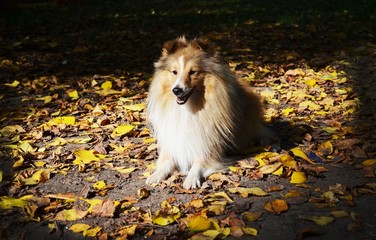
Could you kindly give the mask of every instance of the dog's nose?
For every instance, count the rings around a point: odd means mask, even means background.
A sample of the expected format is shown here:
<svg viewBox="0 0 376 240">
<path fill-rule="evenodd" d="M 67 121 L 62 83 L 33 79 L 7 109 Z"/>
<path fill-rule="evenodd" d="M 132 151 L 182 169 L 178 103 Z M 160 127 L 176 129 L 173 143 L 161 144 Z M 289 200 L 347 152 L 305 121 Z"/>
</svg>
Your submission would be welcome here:
<svg viewBox="0 0 376 240">
<path fill-rule="evenodd" d="M 179 87 L 175 87 L 172 89 L 172 93 L 173 92 L 175 96 L 179 96 L 183 93 L 183 89 Z"/>
</svg>

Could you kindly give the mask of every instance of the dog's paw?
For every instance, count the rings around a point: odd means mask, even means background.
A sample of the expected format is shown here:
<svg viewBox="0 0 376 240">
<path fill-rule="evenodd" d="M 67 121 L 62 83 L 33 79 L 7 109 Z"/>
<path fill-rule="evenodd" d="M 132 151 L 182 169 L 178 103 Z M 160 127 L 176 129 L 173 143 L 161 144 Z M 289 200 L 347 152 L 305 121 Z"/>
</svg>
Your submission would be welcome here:
<svg viewBox="0 0 376 240">
<path fill-rule="evenodd" d="M 197 176 L 188 175 L 183 183 L 183 188 L 188 189 L 195 189 L 201 187 L 201 185 L 200 178 Z"/>
<path fill-rule="evenodd" d="M 156 184 L 157 184 L 166 179 L 166 177 L 167 177 L 165 173 L 161 171 L 156 171 L 146 179 L 146 184 L 150 185 L 155 183 Z"/>
</svg>

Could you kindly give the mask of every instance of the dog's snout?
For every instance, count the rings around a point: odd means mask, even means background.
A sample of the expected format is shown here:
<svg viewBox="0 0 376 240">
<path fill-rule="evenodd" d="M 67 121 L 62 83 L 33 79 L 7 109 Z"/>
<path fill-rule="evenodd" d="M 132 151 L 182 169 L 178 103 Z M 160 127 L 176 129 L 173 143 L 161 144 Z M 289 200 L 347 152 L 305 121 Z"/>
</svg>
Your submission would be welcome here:
<svg viewBox="0 0 376 240">
<path fill-rule="evenodd" d="M 183 89 L 180 87 L 175 87 L 172 89 L 172 93 L 173 92 L 175 96 L 179 96 L 183 93 Z"/>
</svg>

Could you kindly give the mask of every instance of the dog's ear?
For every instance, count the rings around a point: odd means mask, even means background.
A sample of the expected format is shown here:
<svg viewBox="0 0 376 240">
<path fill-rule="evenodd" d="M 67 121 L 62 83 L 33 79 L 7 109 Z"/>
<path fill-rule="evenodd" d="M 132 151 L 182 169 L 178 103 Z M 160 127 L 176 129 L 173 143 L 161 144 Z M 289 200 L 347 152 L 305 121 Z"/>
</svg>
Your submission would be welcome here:
<svg viewBox="0 0 376 240">
<path fill-rule="evenodd" d="M 187 45 L 187 41 L 185 37 L 183 36 L 182 36 L 178 38 L 177 39 L 165 42 L 163 46 L 162 53 L 165 57 L 167 54 L 171 54 L 176 52 L 179 48 L 186 47 Z"/>
<path fill-rule="evenodd" d="M 210 56 L 214 56 L 216 55 L 216 51 L 214 45 L 207 39 L 201 38 L 197 38 L 199 39 L 194 39 L 192 42 L 192 46 L 193 46 L 205 52 Z"/>
</svg>

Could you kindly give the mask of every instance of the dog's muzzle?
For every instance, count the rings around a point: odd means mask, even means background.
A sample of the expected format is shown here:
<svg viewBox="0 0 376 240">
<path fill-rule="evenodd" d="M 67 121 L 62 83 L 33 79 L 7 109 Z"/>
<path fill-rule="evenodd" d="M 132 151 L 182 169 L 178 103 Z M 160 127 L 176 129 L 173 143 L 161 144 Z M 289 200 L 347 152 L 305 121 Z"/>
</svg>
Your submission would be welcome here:
<svg viewBox="0 0 376 240">
<path fill-rule="evenodd" d="M 193 91 L 193 88 L 191 88 L 184 90 L 183 88 L 179 87 L 174 87 L 172 90 L 173 94 L 177 97 L 177 100 L 176 100 L 179 105 L 182 105 L 186 103 L 191 95 Z"/>
</svg>

